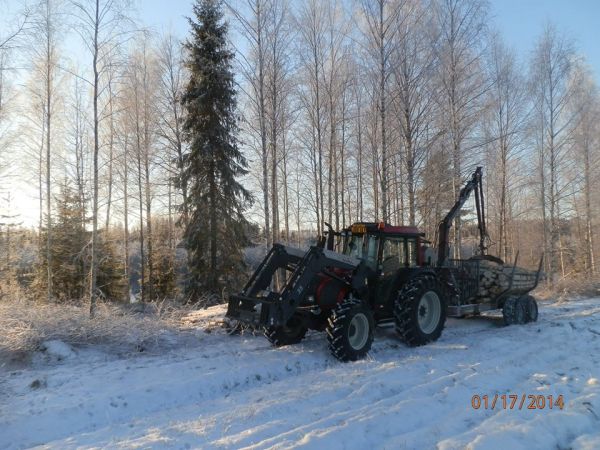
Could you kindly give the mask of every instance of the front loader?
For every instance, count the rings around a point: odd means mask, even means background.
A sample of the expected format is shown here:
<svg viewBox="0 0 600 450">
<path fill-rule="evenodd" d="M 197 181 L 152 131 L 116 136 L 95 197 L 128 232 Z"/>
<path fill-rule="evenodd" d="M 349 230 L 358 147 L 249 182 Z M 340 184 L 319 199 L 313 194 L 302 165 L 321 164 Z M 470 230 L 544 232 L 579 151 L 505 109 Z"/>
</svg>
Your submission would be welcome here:
<svg viewBox="0 0 600 450">
<path fill-rule="evenodd" d="M 326 332 L 331 353 L 341 361 L 352 361 L 364 357 L 371 347 L 375 325 L 393 324 L 400 338 L 410 346 L 418 346 L 437 340 L 441 335 L 447 315 L 459 317 L 492 309 L 503 309 L 507 323 L 523 323 L 537 319 L 537 307 L 534 300 L 526 294 L 538 284 L 539 272 L 528 278 L 520 273 L 518 290 L 510 280 L 510 286 L 498 295 L 481 296 L 481 274 L 489 264 L 500 264 L 500 259 L 486 255 L 486 233 L 481 168 L 477 169 L 461 191 L 456 203 L 439 226 L 437 253 L 416 227 L 391 225 L 384 223 L 357 223 L 336 233 L 329 224 L 327 236 L 306 251 L 276 243 L 239 294 L 230 295 L 227 313 L 228 317 L 265 330 L 265 335 L 274 346 L 294 344 L 301 341 L 309 329 Z M 449 233 L 453 219 L 475 191 L 480 235 L 480 256 L 467 260 L 453 260 L 449 258 Z M 340 251 L 333 251 L 336 238 L 339 242 Z"/>
</svg>

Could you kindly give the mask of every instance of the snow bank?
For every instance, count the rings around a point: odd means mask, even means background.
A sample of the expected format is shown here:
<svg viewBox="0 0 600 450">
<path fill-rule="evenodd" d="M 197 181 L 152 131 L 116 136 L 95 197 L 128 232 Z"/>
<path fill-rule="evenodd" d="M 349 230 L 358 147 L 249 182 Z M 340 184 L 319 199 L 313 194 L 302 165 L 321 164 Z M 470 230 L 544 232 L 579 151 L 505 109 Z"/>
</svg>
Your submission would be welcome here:
<svg viewBox="0 0 600 450">
<path fill-rule="evenodd" d="M 41 344 L 40 350 L 50 357 L 55 359 L 59 361 L 73 357 L 75 354 L 74 350 L 67 344 L 59 340 L 49 340 L 51 341 L 46 341 Z"/>
</svg>

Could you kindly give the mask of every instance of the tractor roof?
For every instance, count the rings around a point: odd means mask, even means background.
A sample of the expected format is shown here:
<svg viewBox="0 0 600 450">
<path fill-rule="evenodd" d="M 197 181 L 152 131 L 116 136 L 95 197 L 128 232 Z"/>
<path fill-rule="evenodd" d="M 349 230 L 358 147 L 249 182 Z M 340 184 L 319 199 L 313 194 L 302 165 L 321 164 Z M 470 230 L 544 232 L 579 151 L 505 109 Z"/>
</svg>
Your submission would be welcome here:
<svg viewBox="0 0 600 450">
<path fill-rule="evenodd" d="M 382 222 L 356 222 L 347 229 L 352 233 L 357 234 L 368 232 L 381 232 L 387 234 L 415 235 L 422 236 L 425 234 L 420 232 L 418 228 L 413 226 L 395 226 Z"/>
</svg>

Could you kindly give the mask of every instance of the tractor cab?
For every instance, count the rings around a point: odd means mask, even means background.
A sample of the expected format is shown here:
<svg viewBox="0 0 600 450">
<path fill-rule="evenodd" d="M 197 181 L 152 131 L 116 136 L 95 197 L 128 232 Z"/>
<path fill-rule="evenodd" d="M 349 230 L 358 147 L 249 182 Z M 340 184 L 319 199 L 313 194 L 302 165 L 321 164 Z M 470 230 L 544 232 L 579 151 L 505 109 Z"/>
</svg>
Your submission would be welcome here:
<svg viewBox="0 0 600 450">
<path fill-rule="evenodd" d="M 418 267 L 431 264 L 426 259 L 428 242 L 423 239 L 424 235 L 416 227 L 404 226 L 393 226 L 382 223 L 356 223 L 341 232 L 342 242 L 342 253 L 362 260 L 373 270 L 383 273 L 391 273 L 403 268 L 409 268 Z"/>
<path fill-rule="evenodd" d="M 340 232 L 341 242 L 341 253 L 359 259 L 369 268 L 368 282 L 370 287 L 368 303 L 372 306 L 376 320 L 380 320 L 385 317 L 391 317 L 393 302 L 389 301 L 390 295 L 411 277 L 414 272 L 426 266 L 430 266 L 434 255 L 428 247 L 429 242 L 424 239 L 424 235 L 416 227 L 408 226 L 393 226 L 383 222 L 377 223 L 366 223 L 362 222 L 354 224 Z"/>
</svg>

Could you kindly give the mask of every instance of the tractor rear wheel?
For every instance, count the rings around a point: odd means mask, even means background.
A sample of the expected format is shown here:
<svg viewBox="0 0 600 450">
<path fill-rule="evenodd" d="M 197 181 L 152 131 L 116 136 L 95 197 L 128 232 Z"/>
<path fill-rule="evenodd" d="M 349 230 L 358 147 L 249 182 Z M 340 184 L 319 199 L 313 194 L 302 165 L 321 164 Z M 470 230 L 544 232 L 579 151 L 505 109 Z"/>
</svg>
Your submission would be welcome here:
<svg viewBox="0 0 600 450">
<path fill-rule="evenodd" d="M 432 275 L 417 276 L 410 280 L 399 290 L 394 309 L 396 331 L 409 346 L 420 346 L 436 340 L 440 337 L 446 320 L 447 303 L 444 291 L 436 277 Z"/>
<path fill-rule="evenodd" d="M 338 305 L 332 312 L 328 320 L 328 324 L 326 330 L 330 350 L 333 355 L 342 362 L 355 361 L 364 357 L 370 349 L 374 338 L 374 319 L 371 309 L 359 299 L 349 298 Z"/>
<path fill-rule="evenodd" d="M 271 344 L 276 347 L 287 345 L 297 344 L 304 338 L 307 331 L 307 328 L 300 317 L 292 316 L 288 321 L 285 326 L 270 327 L 266 328 L 264 334 Z"/>
</svg>

